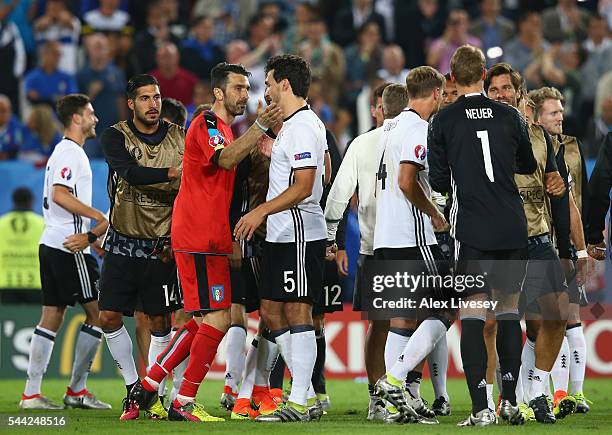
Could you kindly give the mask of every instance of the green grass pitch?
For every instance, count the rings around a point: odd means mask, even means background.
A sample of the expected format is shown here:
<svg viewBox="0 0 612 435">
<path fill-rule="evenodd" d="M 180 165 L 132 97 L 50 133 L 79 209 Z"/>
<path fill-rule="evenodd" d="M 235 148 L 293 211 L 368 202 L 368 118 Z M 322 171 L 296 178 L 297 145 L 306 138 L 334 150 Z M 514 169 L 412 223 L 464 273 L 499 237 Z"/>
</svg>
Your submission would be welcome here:
<svg viewBox="0 0 612 435">
<path fill-rule="evenodd" d="M 34 411 L 20 412 L 18 404 L 25 380 L 0 380 L 0 433 L 106 433 L 186 433 L 196 431 L 224 434 L 247 433 L 290 434 L 295 435 L 303 433 L 332 434 L 345 433 L 356 434 L 389 433 L 411 433 L 443 434 L 476 431 L 481 432 L 518 432 L 528 431 L 532 433 L 581 434 L 612 433 L 612 408 L 610 400 L 612 389 L 612 379 L 586 379 L 586 394 L 593 402 L 590 413 L 571 415 L 553 425 L 546 426 L 531 421 L 523 427 L 511 427 L 503 423 L 496 427 L 478 428 L 456 428 L 456 423 L 468 415 L 469 400 L 464 380 L 458 379 L 449 381 L 449 392 L 453 409 L 452 416 L 439 418 L 440 424 L 435 426 L 415 425 L 390 425 L 378 422 L 368 422 L 365 418 L 368 399 L 366 385 L 349 381 L 328 381 L 328 389 L 332 402 L 332 408 L 319 423 L 264 424 L 247 421 L 229 421 L 229 414 L 219 407 L 218 401 L 222 388 L 221 381 L 206 381 L 200 390 L 199 399 L 211 414 L 228 418 L 227 422 L 211 423 L 172 422 L 143 420 L 124 422 L 118 420 L 122 398 L 126 394 L 121 380 L 114 379 L 104 380 L 92 378 L 87 385 L 101 399 L 112 403 L 114 409 L 109 411 L 67 410 L 54 413 Z M 6 423 L 8 415 L 54 415 L 67 417 L 67 425 L 62 428 L 35 427 L 12 429 L 7 428 Z M 45 380 L 43 384 L 43 393 L 60 403 L 67 380 Z M 425 380 L 421 389 L 425 398 L 432 399 L 432 390 L 429 381 Z"/>
</svg>

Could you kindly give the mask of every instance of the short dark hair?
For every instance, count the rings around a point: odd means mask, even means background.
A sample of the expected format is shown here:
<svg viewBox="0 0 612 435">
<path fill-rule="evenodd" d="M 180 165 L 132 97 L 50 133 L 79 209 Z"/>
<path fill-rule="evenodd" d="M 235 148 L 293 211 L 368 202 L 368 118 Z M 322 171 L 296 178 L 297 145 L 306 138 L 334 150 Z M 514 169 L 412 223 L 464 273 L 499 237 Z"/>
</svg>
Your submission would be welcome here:
<svg viewBox="0 0 612 435">
<path fill-rule="evenodd" d="M 289 54 L 285 54 L 272 57 L 268 60 L 265 69 L 266 76 L 270 71 L 274 71 L 273 74 L 274 79 L 277 83 L 287 78 L 294 94 L 299 97 L 307 98 L 308 93 L 312 77 L 311 69 L 307 61 L 300 56 Z"/>
<path fill-rule="evenodd" d="M 138 89 L 145 86 L 153 85 L 160 86 L 157 80 L 154 76 L 147 74 L 139 74 L 132 77 L 128 82 L 126 88 L 126 95 L 128 99 L 134 100 L 136 97 Z"/>
<path fill-rule="evenodd" d="M 370 105 L 374 107 L 376 106 L 378 98 L 382 98 L 383 93 L 386 87 L 387 87 L 392 84 L 388 82 L 386 82 L 373 89 L 370 96 Z"/>
<path fill-rule="evenodd" d="M 508 74 L 510 77 L 512 84 L 514 88 L 517 93 L 521 91 L 523 81 L 521 75 L 515 70 L 514 70 L 510 64 L 505 62 L 501 62 L 494 65 L 487 71 L 486 77 L 484 83 L 484 89 L 487 94 L 490 84 L 493 77 Z"/>
<path fill-rule="evenodd" d="M 175 99 L 171 98 L 162 98 L 162 107 L 160 117 L 169 120 L 169 121 L 182 127 L 184 127 L 187 119 L 187 111 L 183 103 Z"/>
<path fill-rule="evenodd" d="M 447 82 L 452 80 L 451 77 L 451 73 L 449 72 L 445 74 L 444 73 L 444 77 L 446 81 Z"/>
<path fill-rule="evenodd" d="M 81 114 L 85 106 L 91 102 L 88 96 L 83 94 L 69 94 L 59 99 L 56 105 L 56 110 L 58 118 L 65 128 L 69 127 L 71 123 L 72 117 L 75 114 Z"/>
<path fill-rule="evenodd" d="M 33 201 L 33 195 L 30 189 L 26 187 L 18 187 L 13 191 L 12 195 L 12 199 L 14 207 L 18 209 L 30 209 Z"/>
<path fill-rule="evenodd" d="M 211 71 L 210 75 L 211 79 L 211 90 L 218 88 L 224 91 L 227 83 L 228 77 L 230 73 L 234 73 L 243 75 L 247 77 L 251 77 L 251 73 L 241 64 L 233 64 L 225 62 L 221 62 L 214 66 Z"/>
</svg>

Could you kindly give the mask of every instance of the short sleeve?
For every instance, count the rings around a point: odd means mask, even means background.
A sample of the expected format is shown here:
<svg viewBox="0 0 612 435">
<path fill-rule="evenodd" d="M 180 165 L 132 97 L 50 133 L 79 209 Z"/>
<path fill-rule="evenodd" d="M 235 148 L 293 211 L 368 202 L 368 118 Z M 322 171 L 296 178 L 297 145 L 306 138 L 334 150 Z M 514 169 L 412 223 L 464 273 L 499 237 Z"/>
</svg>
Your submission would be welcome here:
<svg viewBox="0 0 612 435">
<path fill-rule="evenodd" d="M 314 129 L 310 128 L 305 124 L 296 124 L 292 130 L 291 137 L 288 137 L 288 144 L 286 151 L 292 168 L 296 169 L 305 168 L 317 168 L 317 157 L 321 150 L 319 150 L 319 140 Z"/>
<path fill-rule="evenodd" d="M 408 134 L 404 131 L 401 135 L 406 138 L 405 143 L 402 145 L 400 153 L 400 163 L 413 163 L 421 167 L 425 167 L 425 163 L 427 159 L 427 125 L 423 125 Z"/>
<path fill-rule="evenodd" d="M 52 179 L 52 184 L 55 185 L 57 184 L 65 186 L 71 189 L 74 189 L 81 170 L 81 156 L 75 151 L 65 153 L 61 156 L 61 160 L 58 161 L 53 170 Z"/>
<path fill-rule="evenodd" d="M 213 114 L 204 113 L 200 118 L 196 120 L 196 141 L 202 153 L 202 159 L 206 162 L 217 164 L 217 160 L 220 153 L 225 147 L 227 144 L 227 140 L 218 128 L 217 121 Z"/>
</svg>

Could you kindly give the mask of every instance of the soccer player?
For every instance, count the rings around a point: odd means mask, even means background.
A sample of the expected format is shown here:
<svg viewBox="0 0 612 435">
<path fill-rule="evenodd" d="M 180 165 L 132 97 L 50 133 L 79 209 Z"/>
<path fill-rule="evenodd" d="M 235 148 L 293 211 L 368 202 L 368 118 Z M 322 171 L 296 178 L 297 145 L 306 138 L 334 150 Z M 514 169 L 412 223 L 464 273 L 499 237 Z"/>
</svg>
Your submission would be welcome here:
<svg viewBox="0 0 612 435">
<path fill-rule="evenodd" d="M 320 204 L 323 189 L 326 140 L 324 125 L 306 104 L 311 78 L 310 68 L 304 59 L 293 55 L 271 57 L 266 64 L 266 87 L 273 103 L 278 103 L 286 116 L 273 146 L 270 166 L 269 187 L 265 203 L 251 211 L 240 220 L 235 230 L 236 238 L 250 239 L 258 226 L 267 218 L 267 231 L 263 257 L 261 306 L 260 313 L 266 325 L 270 330 L 293 377 L 291 393 L 286 406 L 272 414 L 257 416 L 257 421 L 283 422 L 288 421 L 309 421 L 322 415 L 318 412 L 311 414 L 307 405 L 313 405 L 317 398 L 310 383 L 316 357 L 316 341 L 312 317 L 312 304 L 320 295 L 322 288 L 326 238 L 325 222 Z"/>
<path fill-rule="evenodd" d="M 575 255 L 575 273 L 568 277 L 569 295 L 569 314 L 564 343 L 551 375 L 555 389 L 553 402 L 555 406 L 555 416 L 562 417 L 574 411 L 572 398 L 576 400 L 575 411 L 583 414 L 590 410 L 583 391 L 586 363 L 586 344 L 580 318 L 580 306 L 587 304 L 585 288 L 588 255 L 584 235 L 589 198 L 587 174 L 581 145 L 577 138 L 563 134 L 563 96 L 557 89 L 545 87 L 530 92 L 529 95 L 536 105 L 535 119 L 555 140 L 555 145 L 564 147 L 564 155 L 571 178 L 570 206 L 571 226 L 571 238 Z"/>
<path fill-rule="evenodd" d="M 522 419 L 516 403 L 515 390 L 519 373 L 522 338 L 518 310 L 518 298 L 525 271 L 528 231 L 522 201 L 514 180 L 514 173 L 531 174 L 538 167 L 532 152 L 526 123 L 515 108 L 489 99 L 482 94 L 485 75 L 485 59 L 481 49 L 466 45 L 457 49 L 451 60 L 451 73 L 459 94 L 457 101 L 438 113 L 432 121 L 428 138 L 430 181 L 434 191 L 445 192 L 452 190 L 453 202 L 450 215 L 452 236 L 455 241 L 455 258 L 459 274 L 482 276 L 486 273 L 486 281 L 492 289 L 492 299 L 498 302 L 496 316 L 498 322 L 497 347 L 502 372 L 505 376 L 502 399 L 510 401 L 507 418 L 512 422 L 520 423 Z M 462 329 L 461 355 L 472 402 L 472 414 L 459 425 L 486 426 L 498 422 L 494 410 L 488 409 L 486 390 L 487 353 L 483 336 L 486 306 L 464 307 L 460 312 Z M 487 301 L 486 287 L 474 286 L 463 291 L 463 299 L 470 301 Z"/>
<path fill-rule="evenodd" d="M 606 244 L 604 240 L 605 217 L 611 204 L 609 196 L 610 187 L 612 186 L 612 132 L 608 132 L 606 138 L 602 144 L 589 182 L 589 190 L 590 194 L 589 201 L 590 209 L 588 215 L 589 219 L 588 232 L 588 251 L 590 256 L 595 259 L 600 261 L 605 259 L 606 251 Z"/>
<path fill-rule="evenodd" d="M 264 131 L 278 123 L 282 117 L 280 109 L 272 103 L 242 136 L 234 141 L 230 125 L 236 117 L 244 113 L 249 95 L 249 73 L 243 66 L 222 62 L 211 69 L 211 82 L 215 99 L 211 110 L 203 112 L 193 120 L 187 133 L 181 185 L 175 204 L 172 225 L 172 245 L 177 263 L 185 311 L 194 313 L 194 318 L 177 331 L 170 343 L 148 372 L 147 377 L 132 391 L 131 398 L 147 410 L 156 404 L 158 386 L 167 374 L 189 356 L 189 362 L 179 391 L 168 412 L 168 419 L 190 421 L 216 421 L 221 419 L 209 415 L 195 399 L 199 387 L 214 360 L 218 346 L 230 324 L 231 287 L 228 255 L 233 251 L 229 220 L 229 211 L 235 176 L 235 167 L 253 148 Z"/>
<path fill-rule="evenodd" d="M 110 405 L 99 400 L 86 389 L 86 382 L 91 364 L 99 347 L 102 335 L 98 318 L 98 298 L 96 285 L 99 275 L 97 263 L 90 253 L 90 246 L 108 229 L 108 222 L 103 213 L 91 207 L 92 191 L 92 174 L 89 160 L 83 149 L 85 141 L 96 136 L 95 127 L 98 121 L 88 97 L 81 94 L 70 94 L 60 99 L 57 104 L 57 114 L 64 127 L 64 137 L 56 146 L 47 164 L 43 192 L 43 212 L 45 228 L 40 240 L 39 253 L 43 303 L 41 320 L 34 329 L 29 354 L 28 379 L 19 405 L 21 409 L 38 409 L 53 410 L 64 409 L 41 394 L 41 384 L 51 356 L 56 335 L 62 324 L 66 307 L 79 302 L 85 311 L 86 317 L 77 339 L 71 380 L 64 397 L 64 404 L 69 407 L 96 409 L 111 409 Z M 96 226 L 90 229 L 91 219 L 96 221 Z"/>
<path fill-rule="evenodd" d="M 139 407 L 128 399 L 129 391 L 139 381 L 132 353 L 132 341 L 123 323 L 123 315 L 132 315 L 139 301 L 142 305 L 142 311 L 149 317 L 151 336 L 148 359 L 151 366 L 171 339 L 171 313 L 182 306 L 176 279 L 176 266 L 171 257 L 169 239 L 173 205 L 179 186 L 184 145 L 184 128 L 160 119 L 161 97 L 158 84 L 153 76 L 142 74 L 129 79 L 126 89 L 128 105 L 133 112 L 133 117 L 109 127 L 102 135 L 101 142 L 109 168 L 110 226 L 103 245 L 106 252 L 100 280 L 100 320 L 109 349 L 123 375 L 127 393 L 121 420 L 138 419 Z M 162 419 L 168 415 L 159 402 L 153 414 Z"/>
<path fill-rule="evenodd" d="M 565 184 L 558 171 L 551 138 L 541 126 L 529 123 L 529 135 L 538 169 L 531 175 L 515 175 L 515 180 L 523 201 L 528 225 L 528 255 L 527 272 L 523 288 L 528 313 L 537 313 L 543 320 L 537 334 L 529 327 L 532 321 L 527 317 L 527 341 L 522 354 L 526 356 L 531 348 L 535 352 L 522 360 L 521 379 L 518 384 L 523 388 L 523 399 L 533 410 L 536 420 L 543 423 L 554 423 L 555 419 L 548 404 L 545 388 L 548 384 L 550 372 L 562 343 L 564 334 L 568 304 L 567 289 L 563 268 L 550 238 L 549 218 L 546 203 L 548 194 L 560 256 L 569 260 L 569 205 L 567 199 L 560 198 L 565 192 Z M 518 108 L 521 99 L 529 98 L 523 93 L 522 78 L 508 63 L 499 63 L 492 66 L 487 73 L 485 88 L 490 98 Z M 546 192 L 547 181 L 553 178 L 557 180 L 550 183 L 555 185 L 555 191 Z M 506 410 L 501 409 L 500 414 L 505 414 Z M 523 418 L 527 410 L 523 409 Z"/>
<path fill-rule="evenodd" d="M 408 103 L 408 95 L 404 86 L 398 85 L 386 85 L 381 95 L 384 121 L 374 129 L 355 138 L 346 152 L 328 196 L 325 211 L 328 235 L 328 242 L 336 242 L 338 236 L 338 225 L 350 200 L 357 189 L 359 205 L 358 214 L 360 237 L 360 255 L 358 260 L 353 303 L 353 310 L 361 312 L 361 297 L 372 290 L 364 286 L 363 272 L 364 264 L 373 259 L 373 244 L 374 228 L 376 220 L 375 184 L 370 181 L 375 179 L 378 169 L 378 163 L 375 158 L 376 150 L 384 125 L 401 113 Z M 380 320 L 369 320 L 368 332 L 366 336 L 364 352 L 368 379 L 369 400 L 367 420 L 384 420 L 388 414 L 384 402 L 374 391 L 374 384 L 384 373 L 384 345 L 388 329 L 388 321 Z M 340 241 L 338 247 L 343 247 Z"/>
<path fill-rule="evenodd" d="M 433 68 L 426 66 L 412 69 L 405 80 L 409 102 L 402 112 L 385 126 L 378 147 L 379 166 L 376 187 L 376 220 L 373 243 L 375 259 L 410 261 L 412 274 L 444 275 L 449 273 L 448 264 L 437 244 L 434 229 L 442 230 L 448 223 L 433 200 L 427 176 L 427 137 L 428 119 L 440 109 L 445 78 Z M 385 347 L 385 359 L 386 373 L 376 382 L 375 389 L 381 397 L 391 402 L 408 421 L 436 423 L 435 414 L 425 406 L 417 390 L 404 389 L 404 380 L 410 384 L 410 376 L 433 349 L 439 339 L 443 337 L 452 322 L 451 316 L 440 314 L 436 317 L 428 315 L 419 319 L 412 312 L 405 315 L 393 315 Z M 420 294 L 427 290 L 423 287 L 414 290 Z M 417 319 L 422 321 L 417 329 Z"/>
<path fill-rule="evenodd" d="M 445 84 L 443 94 L 443 100 L 442 107 L 446 107 L 456 101 L 458 97 L 457 88 L 456 83 L 453 81 L 450 73 L 444 74 L 445 80 Z"/>
</svg>

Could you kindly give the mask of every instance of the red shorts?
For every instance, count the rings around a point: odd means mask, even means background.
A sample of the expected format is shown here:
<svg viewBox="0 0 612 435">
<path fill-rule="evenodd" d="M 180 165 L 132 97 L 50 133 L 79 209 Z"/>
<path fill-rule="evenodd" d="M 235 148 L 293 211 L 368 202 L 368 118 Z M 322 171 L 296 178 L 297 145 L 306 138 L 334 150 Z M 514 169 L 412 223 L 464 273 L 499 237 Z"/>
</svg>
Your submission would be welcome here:
<svg viewBox="0 0 612 435">
<path fill-rule="evenodd" d="M 184 309 L 186 312 L 229 309 L 231 305 L 231 287 L 229 261 L 227 255 L 210 255 L 179 252 L 174 252 L 183 298 Z"/>
</svg>

